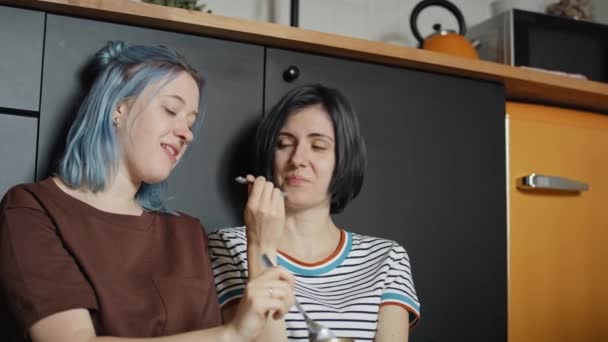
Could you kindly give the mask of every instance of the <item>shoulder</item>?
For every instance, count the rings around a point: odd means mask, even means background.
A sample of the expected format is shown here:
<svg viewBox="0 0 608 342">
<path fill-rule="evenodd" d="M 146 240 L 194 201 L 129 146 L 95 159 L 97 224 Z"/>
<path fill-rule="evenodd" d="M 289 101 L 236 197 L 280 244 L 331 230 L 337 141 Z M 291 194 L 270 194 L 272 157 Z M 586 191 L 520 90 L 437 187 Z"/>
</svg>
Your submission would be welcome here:
<svg viewBox="0 0 608 342">
<path fill-rule="evenodd" d="M 235 227 L 233 228 L 226 228 L 220 229 L 209 234 L 208 241 L 209 250 L 214 264 L 214 270 L 219 266 L 225 266 L 227 261 L 229 268 L 236 267 L 246 269 L 247 267 L 247 244 L 245 227 Z"/>
<path fill-rule="evenodd" d="M 405 256 L 407 259 L 407 253 L 404 247 L 396 241 L 388 239 L 354 233 L 350 233 L 352 237 L 353 250 L 362 252 L 368 254 L 374 254 L 380 256 L 389 256 L 393 258 L 401 257 Z"/>
<path fill-rule="evenodd" d="M 378 249 L 389 250 L 400 244 L 392 240 L 387 239 L 379 237 L 369 236 L 351 232 L 353 247 L 357 246 L 356 247 L 368 249 Z"/>
<path fill-rule="evenodd" d="M 194 233 L 198 235 L 202 233 L 206 237 L 207 235 L 201 222 L 198 218 L 189 215 L 181 212 L 177 212 L 177 214 L 173 214 L 158 212 L 148 212 L 145 214 L 153 216 L 153 225 L 177 230 L 181 232 L 185 232 Z"/>
<path fill-rule="evenodd" d="M 154 212 L 153 214 L 158 216 L 162 220 L 176 222 L 180 224 L 180 226 L 184 226 L 195 227 L 199 228 L 202 227 L 201 221 L 197 218 L 182 212 L 177 212 L 177 215 L 168 214 L 159 212 Z"/>
<path fill-rule="evenodd" d="M 209 247 L 212 253 L 218 253 L 222 254 L 224 250 L 228 250 L 230 254 L 237 254 L 246 253 L 247 243 L 245 227 L 222 228 L 213 232 L 208 235 Z"/>
<path fill-rule="evenodd" d="M 41 198 L 47 196 L 45 187 L 47 186 L 46 182 L 50 181 L 50 179 L 41 182 L 22 184 L 14 186 L 6 192 L 2 200 L 1 210 L 4 211 L 14 209 L 31 209 L 38 210 L 42 208 Z"/>
<path fill-rule="evenodd" d="M 238 243 L 246 243 L 246 235 L 245 226 L 240 227 L 222 228 L 215 231 L 209 234 L 209 241 L 218 241 Z"/>
</svg>

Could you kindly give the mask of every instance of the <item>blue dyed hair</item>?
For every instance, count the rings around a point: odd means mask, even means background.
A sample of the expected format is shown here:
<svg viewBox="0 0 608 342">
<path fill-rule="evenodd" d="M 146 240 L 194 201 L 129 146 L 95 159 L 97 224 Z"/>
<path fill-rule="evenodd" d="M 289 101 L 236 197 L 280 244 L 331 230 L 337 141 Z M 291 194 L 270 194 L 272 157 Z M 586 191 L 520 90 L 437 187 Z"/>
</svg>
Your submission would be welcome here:
<svg viewBox="0 0 608 342">
<path fill-rule="evenodd" d="M 104 190 L 113 179 L 116 173 L 120 158 L 120 150 L 112 121 L 112 114 L 121 101 L 137 98 L 147 86 L 161 82 L 168 83 L 182 72 L 186 72 L 194 79 L 202 93 L 203 80 L 195 69 L 179 54 L 163 46 L 127 46 L 123 41 L 110 42 L 95 55 L 93 67 L 97 70 L 97 75 L 81 105 L 76 117 L 70 128 L 67 138 L 65 150 L 59 164 L 58 174 L 66 184 L 73 188 L 85 188 L 95 193 Z M 145 210 L 176 214 L 166 206 L 165 199 L 166 181 L 155 184 L 143 183 L 136 194 L 136 200 Z M 194 131 L 199 127 L 202 118 L 197 121 Z"/>
</svg>

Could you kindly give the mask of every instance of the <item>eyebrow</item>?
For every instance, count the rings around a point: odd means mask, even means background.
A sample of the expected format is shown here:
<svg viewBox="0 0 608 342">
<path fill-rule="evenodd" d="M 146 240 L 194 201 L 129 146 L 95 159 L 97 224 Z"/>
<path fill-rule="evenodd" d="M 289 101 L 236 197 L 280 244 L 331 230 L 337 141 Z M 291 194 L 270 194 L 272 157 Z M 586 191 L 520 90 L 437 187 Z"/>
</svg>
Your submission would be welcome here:
<svg viewBox="0 0 608 342">
<path fill-rule="evenodd" d="M 319 133 L 311 133 L 307 135 L 307 137 L 318 138 L 325 138 L 329 140 L 333 143 L 334 141 L 335 140 L 331 137 L 325 134 Z M 288 132 L 279 132 L 279 136 L 281 135 L 285 135 L 291 137 L 291 138 L 295 138 L 296 137 L 292 134 Z"/>
<path fill-rule="evenodd" d="M 173 94 L 164 95 L 164 96 L 169 97 L 176 99 L 182 103 L 183 104 L 185 104 L 185 101 L 181 96 Z M 198 117 L 198 112 L 196 111 L 192 111 L 191 113 Z"/>
</svg>

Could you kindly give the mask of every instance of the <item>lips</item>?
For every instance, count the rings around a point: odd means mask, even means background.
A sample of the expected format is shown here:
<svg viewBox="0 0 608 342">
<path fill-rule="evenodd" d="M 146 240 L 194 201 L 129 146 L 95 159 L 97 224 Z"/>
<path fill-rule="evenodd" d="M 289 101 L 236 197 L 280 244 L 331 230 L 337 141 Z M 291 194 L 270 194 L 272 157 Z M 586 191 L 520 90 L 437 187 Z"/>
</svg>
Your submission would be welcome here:
<svg viewBox="0 0 608 342">
<path fill-rule="evenodd" d="M 179 153 L 179 149 L 174 146 L 170 144 L 167 144 L 161 143 L 161 146 L 173 164 L 177 162 L 177 157 Z"/>
<path fill-rule="evenodd" d="M 285 178 L 286 183 L 289 185 L 300 185 L 308 182 L 308 180 L 306 178 L 298 176 L 289 176 Z"/>
</svg>

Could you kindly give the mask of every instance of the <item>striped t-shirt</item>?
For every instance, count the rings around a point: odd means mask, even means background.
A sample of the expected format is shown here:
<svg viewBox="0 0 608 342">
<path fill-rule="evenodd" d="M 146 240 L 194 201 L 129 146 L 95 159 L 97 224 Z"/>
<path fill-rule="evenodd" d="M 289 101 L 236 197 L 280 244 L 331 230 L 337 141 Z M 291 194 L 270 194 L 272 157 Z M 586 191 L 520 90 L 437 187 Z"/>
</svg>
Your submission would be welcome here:
<svg viewBox="0 0 608 342">
<path fill-rule="evenodd" d="M 399 305 L 410 312 L 410 328 L 419 320 L 420 306 L 413 283 L 409 259 L 405 249 L 394 241 L 361 235 L 341 230 L 341 238 L 338 248 L 328 257 L 320 262 L 312 264 L 301 262 L 281 252 L 277 253 L 277 263 L 296 275 L 295 295 L 311 318 L 328 327 L 339 337 L 350 337 L 360 341 L 373 341 L 376 330 L 380 305 Z M 245 227 L 220 229 L 209 235 L 209 243 L 216 288 L 221 306 L 242 296 L 248 278 Z M 288 340 L 293 341 L 308 340 L 307 328 L 302 316 L 293 306 L 285 317 Z"/>
</svg>

